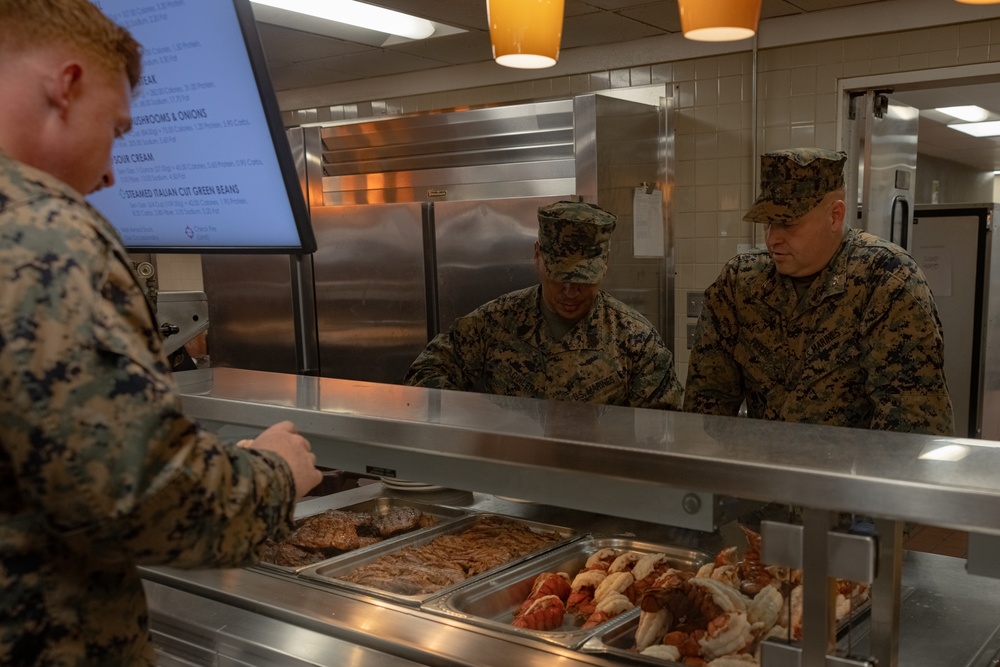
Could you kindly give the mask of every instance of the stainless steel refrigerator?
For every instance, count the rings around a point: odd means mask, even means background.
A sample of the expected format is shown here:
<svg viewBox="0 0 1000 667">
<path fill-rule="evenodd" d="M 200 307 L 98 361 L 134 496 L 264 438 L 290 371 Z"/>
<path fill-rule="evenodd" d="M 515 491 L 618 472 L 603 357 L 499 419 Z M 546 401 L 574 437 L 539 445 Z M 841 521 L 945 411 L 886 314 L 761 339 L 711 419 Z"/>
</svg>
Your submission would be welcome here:
<svg viewBox="0 0 1000 667">
<path fill-rule="evenodd" d="M 997 439 L 1000 435 L 1000 316 L 1000 276 L 996 275 L 998 267 L 992 260 L 997 235 L 993 229 L 997 205 L 992 203 L 917 205 L 910 235 L 910 252 L 925 273 L 934 296 L 942 323 L 945 346 L 945 371 L 956 416 L 956 434 L 962 437 Z"/>
<path fill-rule="evenodd" d="M 532 257 L 538 207 L 558 198 L 521 198 L 467 202 L 407 203 L 314 207 L 313 223 L 318 245 L 314 260 L 319 363 L 323 376 L 399 384 L 408 367 L 433 336 L 449 327 L 455 319 L 495 296 L 537 283 Z"/>
</svg>

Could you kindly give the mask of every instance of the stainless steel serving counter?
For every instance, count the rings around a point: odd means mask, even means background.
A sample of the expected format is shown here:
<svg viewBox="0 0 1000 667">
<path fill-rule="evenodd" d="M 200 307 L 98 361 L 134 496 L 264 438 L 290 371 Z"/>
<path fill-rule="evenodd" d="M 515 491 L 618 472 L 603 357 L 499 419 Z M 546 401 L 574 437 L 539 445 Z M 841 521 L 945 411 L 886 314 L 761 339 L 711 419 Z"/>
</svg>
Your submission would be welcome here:
<svg viewBox="0 0 1000 667">
<path fill-rule="evenodd" d="M 320 465 L 361 473 L 421 481 L 464 491 L 476 506 L 497 501 L 488 493 L 533 500 L 536 505 L 512 504 L 509 513 L 563 512 L 599 526 L 634 526 L 678 540 L 694 540 L 704 548 L 725 539 L 729 519 L 752 503 L 771 502 L 804 508 L 804 554 L 815 564 L 815 545 L 825 544 L 827 518 L 841 511 L 873 516 L 881 530 L 870 634 L 862 627 L 852 639 L 868 642 L 883 665 L 989 664 L 990 638 L 996 634 L 997 582 L 963 573 L 964 562 L 901 552 L 900 537 L 904 520 L 964 530 L 983 536 L 988 558 L 1000 532 L 1000 443 L 514 398 L 228 369 L 179 373 L 186 411 L 224 435 L 243 438 L 277 421 L 290 418 L 311 440 Z M 174 608 L 222 605 L 221 622 L 234 607 L 320 638 L 334 638 L 359 654 L 357 665 L 388 655 L 422 664 L 530 665 L 535 664 L 617 664 L 613 659 L 582 654 L 475 629 L 382 602 L 316 588 L 255 571 L 177 573 L 159 569 L 146 572 L 156 621 L 169 627 Z M 963 638 L 958 651 L 945 640 L 935 644 L 948 652 L 924 650 L 930 634 L 910 631 L 910 600 L 921 601 L 924 589 L 934 596 L 925 606 L 934 626 Z M 804 634 L 803 666 L 824 665 L 822 636 Z M 807 606 L 820 595 L 809 590 L 808 563 L 804 630 L 810 632 L 811 618 L 827 619 Z M 303 658 L 302 664 L 334 664 Z M 240 661 L 222 664 L 279 664 Z M 977 606 L 960 602 L 971 595 Z"/>
<path fill-rule="evenodd" d="M 157 643 L 165 654 L 162 664 L 171 665 L 180 654 L 196 665 L 214 665 L 216 657 L 243 661 L 217 664 L 278 665 L 454 665 L 509 666 L 622 664 L 600 655 L 588 655 L 515 635 L 478 627 L 408 607 L 257 568 L 219 571 L 180 571 L 167 568 L 143 569 Z M 385 489 L 380 482 L 299 504 L 298 516 L 317 511 L 310 506 L 343 507 L 384 495 L 517 517 L 604 535 L 642 536 L 652 542 L 711 548 L 721 544 L 719 536 L 535 504 L 502 500 L 489 495 L 455 490 L 404 493 Z"/>
<path fill-rule="evenodd" d="M 535 666 L 638 665 L 615 655 L 588 654 L 460 622 L 436 615 L 256 568 L 219 571 L 180 571 L 167 568 L 145 568 L 143 572 L 161 665 L 336 665 L 401 667 L 405 665 Z M 960 559 L 906 551 L 904 562 L 900 665 L 919 667 L 958 666 L 989 667 L 1000 648 L 1000 581 L 967 575 Z M 715 552 L 720 546 L 743 538 L 734 526 L 709 534 L 535 504 L 506 501 L 490 495 L 451 490 L 400 494 L 377 483 L 301 504 L 298 514 L 312 513 L 310 503 L 322 506 L 345 506 L 383 495 L 503 514 L 610 535 L 640 536 L 644 540 Z M 867 651 L 871 624 L 863 621 L 839 641 L 843 650 L 863 654 Z"/>
</svg>

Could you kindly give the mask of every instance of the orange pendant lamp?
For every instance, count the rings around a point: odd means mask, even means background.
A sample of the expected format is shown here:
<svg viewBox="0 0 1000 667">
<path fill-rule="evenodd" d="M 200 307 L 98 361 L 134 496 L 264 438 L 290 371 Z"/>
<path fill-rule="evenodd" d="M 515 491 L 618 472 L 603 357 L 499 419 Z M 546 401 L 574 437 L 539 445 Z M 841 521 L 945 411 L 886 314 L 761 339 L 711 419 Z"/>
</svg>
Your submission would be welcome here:
<svg viewBox="0 0 1000 667">
<path fill-rule="evenodd" d="M 760 16 L 761 0 L 678 0 L 682 30 L 686 38 L 699 41 L 734 41 L 751 37 L 756 33 Z"/>
<path fill-rule="evenodd" d="M 500 65 L 515 68 L 533 69 L 549 67 L 556 64 L 560 49 L 563 20 L 564 0 L 487 0 L 488 19 L 494 59 Z"/>
<path fill-rule="evenodd" d="M 980 5 L 991 4 L 996 4 L 1000 3 L 1000 0 L 955 0 L 958 2 L 964 4 Z"/>
</svg>

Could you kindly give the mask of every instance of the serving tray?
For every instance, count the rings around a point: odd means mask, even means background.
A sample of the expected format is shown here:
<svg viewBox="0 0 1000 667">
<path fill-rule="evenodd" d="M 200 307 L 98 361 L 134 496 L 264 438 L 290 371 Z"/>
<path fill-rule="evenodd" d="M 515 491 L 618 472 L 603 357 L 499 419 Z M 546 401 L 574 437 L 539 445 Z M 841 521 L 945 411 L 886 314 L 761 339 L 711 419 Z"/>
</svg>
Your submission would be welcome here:
<svg viewBox="0 0 1000 667">
<path fill-rule="evenodd" d="M 396 543 L 416 534 L 442 526 L 467 516 L 471 513 L 462 509 L 419 502 L 403 498 L 387 497 L 379 497 L 362 502 L 335 508 L 321 507 L 310 513 L 296 518 L 296 526 L 300 525 L 305 518 L 323 513 L 330 510 L 388 516 L 392 510 L 405 507 L 417 509 L 423 514 L 435 518 L 438 522 L 433 526 L 416 529 L 386 538 L 374 544 L 361 547 L 332 556 L 318 559 L 314 562 L 297 566 L 286 566 L 262 560 L 256 567 L 289 575 L 296 575 L 302 571 L 322 563 L 333 562 L 347 555 L 365 551 L 375 546 Z"/>
<path fill-rule="evenodd" d="M 536 630 L 512 626 L 513 613 L 529 595 L 536 577 L 545 572 L 566 572 L 571 580 L 583 569 L 589 557 L 602 549 L 614 549 L 622 553 L 633 552 L 643 554 L 664 553 L 668 564 L 675 569 L 694 571 L 712 558 L 709 554 L 680 547 L 652 543 L 621 537 L 586 537 L 477 582 L 468 584 L 425 603 L 423 609 L 503 632 L 527 635 L 567 648 L 576 648 L 615 619 L 591 628 L 581 629 L 574 614 L 566 613 L 562 626 L 551 630 Z M 621 616 L 634 616 L 638 614 L 637 607 Z"/>
<path fill-rule="evenodd" d="M 571 528 L 488 513 L 470 513 L 465 517 L 406 536 L 402 539 L 375 545 L 313 566 L 300 572 L 298 576 L 317 582 L 391 600 L 405 605 L 418 606 L 433 598 L 447 593 L 463 585 L 483 578 L 579 538 L 578 534 Z M 457 535 L 473 527 L 477 521 L 490 517 L 521 525 L 536 533 L 549 533 L 554 539 L 544 546 L 512 559 L 508 562 L 434 591 L 414 593 L 396 592 L 345 580 L 344 577 L 361 567 L 408 548 L 423 546 L 443 536 Z M 413 568 L 425 566 L 414 561 Z"/>
</svg>

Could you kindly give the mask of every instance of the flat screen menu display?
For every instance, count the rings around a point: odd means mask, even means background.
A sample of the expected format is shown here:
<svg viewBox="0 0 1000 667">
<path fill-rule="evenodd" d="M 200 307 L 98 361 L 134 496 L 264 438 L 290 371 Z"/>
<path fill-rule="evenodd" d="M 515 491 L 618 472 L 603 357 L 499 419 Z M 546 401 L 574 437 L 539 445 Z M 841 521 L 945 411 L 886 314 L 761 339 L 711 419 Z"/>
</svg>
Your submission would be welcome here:
<svg viewBox="0 0 1000 667">
<path fill-rule="evenodd" d="M 142 84 L 132 105 L 133 130 L 114 145 L 113 157 L 116 184 L 91 195 L 88 200 L 116 226 L 129 252 L 313 252 L 315 242 L 252 15 L 248 0 L 93 0 L 107 16 L 128 29 L 144 48 Z"/>
</svg>

